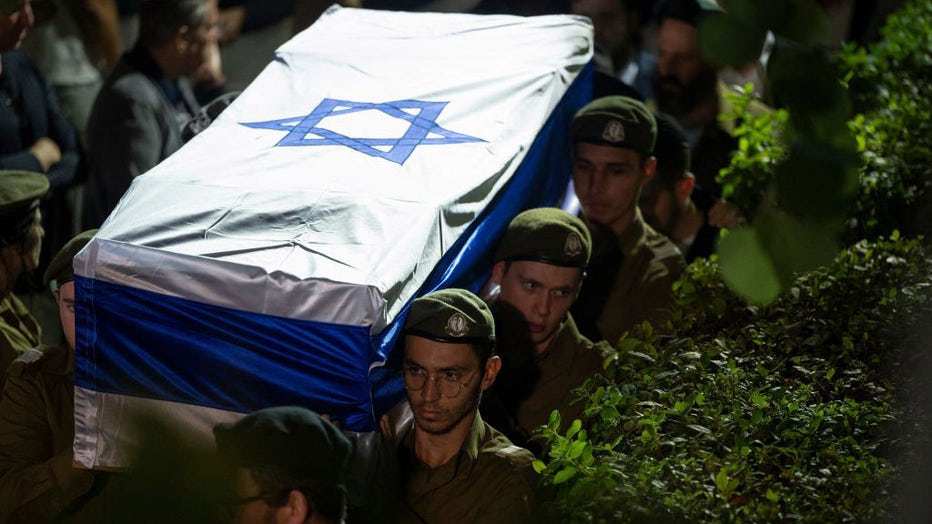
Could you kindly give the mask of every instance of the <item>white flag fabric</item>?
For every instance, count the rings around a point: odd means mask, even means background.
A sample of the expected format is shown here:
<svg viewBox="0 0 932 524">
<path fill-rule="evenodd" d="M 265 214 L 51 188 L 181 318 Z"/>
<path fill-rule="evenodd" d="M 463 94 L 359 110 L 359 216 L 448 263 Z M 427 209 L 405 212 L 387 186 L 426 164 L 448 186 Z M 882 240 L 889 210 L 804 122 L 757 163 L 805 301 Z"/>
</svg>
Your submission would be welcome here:
<svg viewBox="0 0 932 524">
<path fill-rule="evenodd" d="M 121 467 L 135 438 L 129 414 L 141 410 L 160 413 L 206 437 L 213 424 L 271 405 L 299 405 L 330 414 L 354 431 L 373 430 L 377 414 L 401 397 L 401 381 L 389 359 L 410 300 L 440 287 L 479 288 L 488 274 L 493 246 L 510 219 L 523 209 L 557 202 L 569 174 L 568 126 L 573 113 L 591 98 L 592 28 L 587 20 L 571 16 L 520 17 L 374 11 L 333 7 L 313 25 L 279 48 L 273 61 L 218 119 L 171 157 L 136 179 L 94 239 L 75 259 L 78 326 L 76 357 L 76 459 L 87 467 Z"/>
</svg>

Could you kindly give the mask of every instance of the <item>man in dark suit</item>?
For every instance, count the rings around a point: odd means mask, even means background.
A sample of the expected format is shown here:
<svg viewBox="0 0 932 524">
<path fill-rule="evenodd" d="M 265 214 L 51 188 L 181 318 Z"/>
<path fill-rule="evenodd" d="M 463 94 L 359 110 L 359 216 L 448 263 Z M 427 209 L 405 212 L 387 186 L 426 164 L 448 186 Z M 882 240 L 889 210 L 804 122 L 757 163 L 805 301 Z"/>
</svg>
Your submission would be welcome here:
<svg viewBox="0 0 932 524">
<path fill-rule="evenodd" d="M 185 77 L 194 75 L 207 68 L 219 75 L 217 12 L 216 0 L 144 0 L 140 6 L 140 28 L 137 44 L 122 57 L 96 99 L 88 124 L 88 154 L 90 163 L 89 198 L 85 223 L 96 227 L 107 217 L 135 177 L 147 171 L 181 147 L 183 126 L 200 108 Z"/>
</svg>

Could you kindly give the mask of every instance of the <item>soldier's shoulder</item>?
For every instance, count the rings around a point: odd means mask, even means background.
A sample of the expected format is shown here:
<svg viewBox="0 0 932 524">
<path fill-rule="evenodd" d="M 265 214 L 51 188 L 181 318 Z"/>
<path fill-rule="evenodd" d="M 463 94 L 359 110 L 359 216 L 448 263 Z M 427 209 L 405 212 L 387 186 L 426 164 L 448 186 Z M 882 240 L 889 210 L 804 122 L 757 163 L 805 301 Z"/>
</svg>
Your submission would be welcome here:
<svg viewBox="0 0 932 524">
<path fill-rule="evenodd" d="M 32 374 L 47 372 L 59 373 L 65 370 L 67 366 L 68 358 L 67 348 L 60 346 L 49 347 L 45 345 L 23 351 L 10 365 L 7 372 L 9 376 L 16 377 L 20 377 Z"/>
<path fill-rule="evenodd" d="M 652 253 L 654 258 L 662 261 L 666 264 L 673 264 L 677 266 L 685 267 L 685 261 L 683 255 L 679 249 L 669 238 L 653 229 L 649 226 L 645 224 L 645 245 L 649 248 Z"/>
<path fill-rule="evenodd" d="M 529 450 L 513 444 L 506 436 L 484 421 L 486 435 L 484 441 L 481 445 L 480 453 L 488 457 L 493 459 L 491 462 L 512 468 L 519 468 L 523 466 L 528 465 L 533 461 L 535 457 Z"/>
<path fill-rule="evenodd" d="M 503 460 L 516 467 L 522 467 L 531 463 L 535 457 L 529 450 L 513 444 L 509 444 L 494 451 L 496 457 Z"/>
</svg>

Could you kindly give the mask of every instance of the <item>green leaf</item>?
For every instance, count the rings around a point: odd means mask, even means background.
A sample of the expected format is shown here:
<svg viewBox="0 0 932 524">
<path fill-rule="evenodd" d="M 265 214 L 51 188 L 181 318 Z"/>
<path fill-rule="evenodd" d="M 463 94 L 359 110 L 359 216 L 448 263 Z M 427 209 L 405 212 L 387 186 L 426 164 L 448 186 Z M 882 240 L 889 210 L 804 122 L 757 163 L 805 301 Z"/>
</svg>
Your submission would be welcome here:
<svg viewBox="0 0 932 524">
<path fill-rule="evenodd" d="M 620 418 L 620 414 L 618 410 L 613 406 L 603 406 L 600 412 L 600 416 L 603 421 L 608 422 L 615 422 Z"/>
<path fill-rule="evenodd" d="M 536 473 L 540 474 L 547 470 L 547 466 L 546 465 L 543 461 L 539 460 L 536 460 L 532 461 L 532 467 Z"/>
<path fill-rule="evenodd" d="M 563 483 L 575 476 L 577 472 L 576 468 L 572 466 L 565 467 L 556 474 L 553 479 L 553 484 L 555 485 Z"/>
<path fill-rule="evenodd" d="M 597 390 L 591 395 L 591 401 L 592 403 L 596 403 L 600 402 L 603 397 L 605 393 L 605 387 L 604 386 L 597 388 Z"/>
<path fill-rule="evenodd" d="M 558 431 L 561 424 L 561 416 L 558 410 L 553 410 L 550 415 L 548 423 L 548 428 L 553 431 Z"/>
<path fill-rule="evenodd" d="M 755 224 L 765 249 L 774 265 L 781 282 L 788 286 L 798 274 L 809 271 L 832 261 L 838 250 L 838 246 L 830 229 L 824 225 L 796 218 L 777 209 L 770 208 L 762 210 L 758 215 Z"/>
<path fill-rule="evenodd" d="M 759 407 L 764 408 L 768 407 L 770 403 L 769 397 L 762 395 L 757 392 L 752 392 L 751 396 L 751 400 L 754 405 Z"/>
<path fill-rule="evenodd" d="M 725 493 L 728 488 L 729 482 L 729 478 L 725 468 L 721 468 L 718 472 L 714 477 L 715 484 L 717 488 L 720 492 Z"/>
<path fill-rule="evenodd" d="M 700 21 L 699 32 L 699 41 L 703 54 L 713 63 L 723 65 L 729 65 L 737 68 L 758 58 L 764 42 L 765 31 L 755 25 L 746 23 L 726 14 L 719 14 L 712 16 L 708 16 Z"/>
<path fill-rule="evenodd" d="M 571 438 L 575 435 L 581 430 L 582 426 L 581 420 L 575 419 L 567 430 L 566 434 L 566 438 Z"/>
<path fill-rule="evenodd" d="M 652 363 L 656 362 L 654 358 L 644 353 L 631 351 L 629 355 L 645 360 L 651 363 Z"/>
<path fill-rule="evenodd" d="M 587 446 L 587 442 L 583 441 L 576 441 L 571 444 L 567 453 L 567 458 L 571 460 L 579 457 L 585 450 Z"/>
<path fill-rule="evenodd" d="M 711 435 L 712 431 L 710 429 L 700 425 L 694 424 L 687 424 L 687 427 L 697 432 L 697 433 Z"/>
<path fill-rule="evenodd" d="M 779 24 L 772 27 L 776 34 L 788 37 L 798 42 L 817 45 L 824 41 L 829 29 L 828 19 L 824 10 L 812 0 L 782 0 L 788 5 L 787 16 L 779 20 Z M 761 4 L 778 4 L 782 2 L 761 2 Z"/>
<path fill-rule="evenodd" d="M 808 139 L 806 141 L 795 143 L 791 146 L 789 156 L 776 168 L 777 184 L 781 206 L 795 216 L 823 222 L 827 220 L 839 221 L 849 209 L 851 199 L 858 188 L 857 169 L 860 159 L 854 151 L 826 143 L 821 143 Z"/>
<path fill-rule="evenodd" d="M 765 497 L 770 501 L 776 503 L 779 499 L 779 495 L 775 492 L 772 489 L 768 488 L 765 493 Z"/>
<path fill-rule="evenodd" d="M 776 269 L 759 237 L 758 233 L 752 226 L 731 230 L 728 235 L 720 240 L 718 250 L 722 275 L 729 286 L 737 293 L 753 303 L 765 304 L 774 300 L 780 294 L 781 286 Z"/>
</svg>

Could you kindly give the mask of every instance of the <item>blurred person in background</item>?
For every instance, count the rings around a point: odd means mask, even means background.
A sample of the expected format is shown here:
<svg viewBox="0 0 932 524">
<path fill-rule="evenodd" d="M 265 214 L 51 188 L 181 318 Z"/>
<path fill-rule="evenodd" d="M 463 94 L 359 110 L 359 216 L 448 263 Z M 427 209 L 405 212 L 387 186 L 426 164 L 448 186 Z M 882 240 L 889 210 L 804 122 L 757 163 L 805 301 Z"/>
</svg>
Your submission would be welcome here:
<svg viewBox="0 0 932 524">
<path fill-rule="evenodd" d="M 218 12 L 215 0 L 144 0 L 140 6 L 140 29 L 137 44 L 122 57 L 97 97 L 88 126 L 88 154 L 90 169 L 88 188 L 88 204 L 84 222 L 91 227 L 100 225 L 113 209 L 134 178 L 149 170 L 181 147 L 183 126 L 201 110 L 186 76 L 214 74 L 222 78 L 218 45 Z"/>
<path fill-rule="evenodd" d="M 18 49 L 35 21 L 31 0 L 1 0 L 0 5 L 0 169 L 29 171 L 45 174 L 49 183 L 49 193 L 43 200 L 41 206 L 43 219 L 48 235 L 44 240 L 45 250 L 39 265 L 41 271 L 47 264 L 46 254 L 51 255 L 73 235 L 70 227 L 71 215 L 65 196 L 66 191 L 76 182 L 79 173 L 80 155 L 77 133 L 61 108 L 56 95 L 32 59 Z"/>
</svg>

